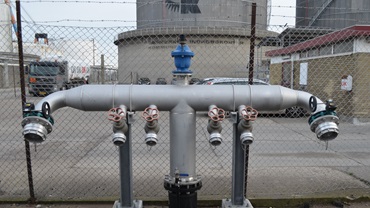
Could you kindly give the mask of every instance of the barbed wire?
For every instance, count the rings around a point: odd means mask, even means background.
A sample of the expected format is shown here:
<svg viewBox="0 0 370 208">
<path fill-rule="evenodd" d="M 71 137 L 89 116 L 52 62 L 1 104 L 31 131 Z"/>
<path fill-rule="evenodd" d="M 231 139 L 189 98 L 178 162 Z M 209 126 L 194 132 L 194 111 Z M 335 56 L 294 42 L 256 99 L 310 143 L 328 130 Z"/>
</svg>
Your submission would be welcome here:
<svg viewBox="0 0 370 208">
<path fill-rule="evenodd" d="M 22 21 L 22 22 L 30 24 L 43 24 L 51 26 L 62 26 L 60 25 L 52 25 L 52 23 L 78 22 L 93 23 L 109 23 L 107 22 L 114 23 L 140 23 L 147 22 L 149 26 L 151 22 L 152 23 L 159 23 L 159 20 L 153 20 L 151 19 L 138 21 L 134 20 L 93 20 L 73 19 L 63 19 L 59 20 L 39 21 Z M 197 22 L 221 22 L 238 23 L 248 25 L 250 25 L 250 22 L 234 21 L 227 20 L 215 18 L 203 18 L 201 19 L 197 19 Z M 356 21 L 359 23 L 367 23 L 366 19 L 362 21 L 357 19 L 339 18 L 323 18 L 319 20 L 326 21 Z M 193 21 L 193 19 L 189 18 L 182 18 L 180 19 L 161 19 L 160 22 L 176 22 L 180 21 L 185 22 Z M 294 26 L 292 23 L 289 23 L 282 21 L 283 23 L 279 24 L 275 23 L 276 24 L 269 24 L 255 23 L 258 25 L 281 26 L 285 25 Z M 280 17 L 288 19 L 302 20 L 307 19 L 302 17 L 300 18 L 293 16 L 274 15 L 274 17 Z M 93 27 L 91 26 L 84 26 L 87 27 Z M 110 26 L 113 27 L 118 27 L 116 26 Z M 0 22 L 4 22 L 6 21 L 2 21 Z"/>
<path fill-rule="evenodd" d="M 32 23 L 38 24 L 49 23 L 53 23 L 70 22 L 118 22 L 127 23 L 138 22 L 135 20 L 92 20 L 74 19 L 63 19 L 59 20 L 55 20 L 37 21 L 23 21 L 21 22 Z"/>
<path fill-rule="evenodd" d="M 88 0 L 84 1 L 75 1 L 57 0 L 32 0 L 28 0 L 26 1 L 22 1 L 22 3 L 80 3 L 97 4 L 135 4 L 138 2 L 132 1 L 133 2 L 127 1 L 92 1 Z"/>
<path fill-rule="evenodd" d="M 158 4 L 162 5 L 164 1 L 160 0 L 156 0 L 148 2 L 132 1 L 104 1 L 84 0 L 80 1 L 74 0 L 69 1 L 67 0 L 25 0 L 27 1 L 22 1 L 22 3 L 66 3 L 93 4 L 138 4 L 153 5 Z M 275 8 L 296 9 L 310 9 L 314 10 L 318 9 L 322 9 L 322 7 L 320 6 L 297 6 L 275 5 L 268 5 L 267 7 Z M 370 12 L 370 8 L 367 9 L 363 8 L 350 8 L 353 11 L 359 11 Z M 348 10 L 349 8 L 347 7 L 330 7 L 331 10 Z M 201 6 L 213 6 L 216 4 L 212 3 L 199 3 L 196 5 Z M 218 6 L 222 6 L 233 7 L 233 5 L 227 4 L 217 4 Z M 266 6 L 258 4 L 257 3 L 257 8 L 259 7 L 261 8 L 265 8 Z M 239 7 L 241 5 L 239 4 L 235 4 L 235 7 Z M 252 4 L 249 2 L 244 2 L 242 3 L 247 3 Z M 193 3 L 189 3 L 189 4 L 193 5 Z M 183 5 L 186 4 L 187 3 L 183 3 Z"/>
<path fill-rule="evenodd" d="M 73 3 L 90 4 L 141 4 L 140 6 L 160 4 L 163 5 L 163 0 L 157 0 L 148 2 L 122 1 L 114 1 L 84 0 L 80 1 L 74 0 L 26 0 L 21 3 L 60 3 L 73 4 Z M 151 22 L 157 22 L 160 20 L 151 20 L 153 19 L 139 21 L 132 19 L 109 19 L 111 20 L 103 19 L 62 19 L 52 20 L 34 21 L 26 11 L 31 20 L 31 22 L 27 21 L 25 22 L 36 24 L 47 24 L 73 22 L 98 23 L 133 23 L 148 22 L 150 26 Z M 341 14 L 344 10 L 346 14 L 351 13 L 365 13 L 370 12 L 370 10 L 365 8 L 352 8 L 352 9 L 336 7 L 330 7 L 332 13 L 328 14 L 323 14 L 316 20 L 331 21 L 335 21 L 350 20 L 347 18 L 339 18 L 341 17 L 330 18 L 331 16 Z M 290 24 L 289 27 L 295 23 L 287 23 L 293 20 L 297 21 L 304 20 L 311 18 L 305 15 L 294 15 L 278 14 L 282 12 L 281 11 L 276 14 L 267 13 L 269 21 L 274 20 L 274 18 L 280 18 L 279 23 L 275 23 L 271 24 L 267 21 L 267 25 L 274 26 L 272 25 L 280 26 Z M 322 7 L 291 6 L 279 5 L 267 5 L 272 9 L 289 9 L 293 10 L 300 9 L 308 9 L 312 10 L 321 9 Z M 231 21 L 225 20 L 219 17 L 203 17 L 201 18 L 196 18 L 200 21 L 213 21 L 234 22 L 236 21 Z M 178 21 L 189 21 L 193 19 L 182 18 L 180 19 L 169 19 L 165 20 L 161 19 L 161 21 L 171 22 Z M 367 20 L 355 19 L 351 19 L 361 23 L 367 23 Z M 210 5 L 214 6 L 214 4 L 204 3 L 199 3 L 198 6 L 201 5 L 205 6 Z M 238 7 L 241 5 L 228 5 L 224 4 L 224 5 L 228 7 Z M 250 22 L 244 22 L 238 21 L 240 23 L 248 25 Z M 266 15 L 261 13 L 257 11 L 257 16 Z M 267 7 L 265 6 L 257 5 L 258 7 L 263 9 Z M 233 16 L 228 15 L 228 19 L 233 18 Z M 241 17 L 235 16 L 236 20 Z M 221 7 L 223 4 L 216 4 Z"/>
</svg>

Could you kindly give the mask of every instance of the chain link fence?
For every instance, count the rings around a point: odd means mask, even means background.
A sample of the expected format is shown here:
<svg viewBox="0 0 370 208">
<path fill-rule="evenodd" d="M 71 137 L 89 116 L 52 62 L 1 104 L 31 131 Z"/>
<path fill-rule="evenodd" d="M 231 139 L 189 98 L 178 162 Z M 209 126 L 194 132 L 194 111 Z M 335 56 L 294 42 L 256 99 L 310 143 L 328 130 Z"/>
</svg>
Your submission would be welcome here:
<svg viewBox="0 0 370 208">
<path fill-rule="evenodd" d="M 307 122 L 309 114 L 301 108 L 291 108 L 276 112 L 262 112 L 254 124 L 255 141 L 250 147 L 247 192 L 249 198 L 288 198 L 333 195 L 337 196 L 352 195 L 360 196 L 369 193 L 370 170 L 369 166 L 370 134 L 368 122 L 370 117 L 369 86 L 370 26 L 358 26 L 337 30 L 288 27 L 281 32 L 281 26 L 269 26 L 265 29 L 257 29 L 255 52 L 254 77 L 266 83 L 306 91 L 325 101 L 332 98 L 335 103 L 340 121 L 340 133 L 337 139 L 329 143 L 319 141 L 311 131 Z M 162 77 L 168 85 L 174 81 L 171 71 L 175 69 L 171 52 L 177 46 L 179 34 L 187 34 L 187 43 L 195 54 L 191 66 L 193 82 L 213 77 L 249 78 L 250 39 L 251 33 L 250 26 L 240 27 L 162 27 L 138 29 L 134 27 L 93 27 L 59 26 L 23 22 L 22 30 L 27 102 L 37 103 L 45 96 L 55 91 L 66 90 L 84 84 L 138 84 L 143 80 L 149 80 L 152 86 Z M 22 103 L 20 85 L 18 46 L 14 34 L 9 34 L 10 24 L 1 22 L 0 34 L 10 35 L 11 39 L 0 46 L 0 101 L 1 105 L 0 136 L 0 200 L 28 199 L 32 188 L 38 200 L 116 200 L 119 196 L 119 172 L 118 149 L 112 142 L 112 127 L 107 112 L 85 112 L 66 107 L 53 113 L 55 124 L 46 141 L 36 145 L 31 144 L 30 154 L 33 184 L 29 184 L 24 140 L 22 134 Z M 145 143 L 144 121 L 141 117 L 141 112 L 135 112 L 135 121 L 132 126 L 133 138 L 133 179 L 134 197 L 144 199 L 166 199 L 167 193 L 163 187 L 164 176 L 169 174 L 169 112 L 160 112 L 159 143 L 153 147 L 148 147 Z M 216 199 L 229 198 L 231 194 L 232 176 L 232 123 L 226 119 L 223 123 L 223 144 L 215 148 L 208 143 L 207 125 L 208 119 L 204 112 L 197 112 L 196 144 L 197 174 L 202 176 L 203 186 L 198 195 L 202 199 Z M 67 60 L 69 65 L 64 67 L 65 71 L 54 71 L 56 61 Z"/>
</svg>

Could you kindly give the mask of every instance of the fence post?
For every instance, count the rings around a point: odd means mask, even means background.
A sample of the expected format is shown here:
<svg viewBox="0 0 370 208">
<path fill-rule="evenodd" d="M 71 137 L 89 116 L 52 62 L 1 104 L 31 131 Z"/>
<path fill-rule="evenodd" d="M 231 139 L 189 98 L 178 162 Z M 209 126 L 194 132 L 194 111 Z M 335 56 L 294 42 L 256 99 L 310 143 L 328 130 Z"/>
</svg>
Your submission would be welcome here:
<svg viewBox="0 0 370 208">
<path fill-rule="evenodd" d="M 18 0 L 16 1 L 17 29 L 18 33 L 17 34 L 18 42 L 19 60 L 20 78 L 21 90 L 22 110 L 23 112 L 23 110 L 27 101 L 26 102 L 25 81 L 24 71 L 23 48 L 22 35 L 21 18 L 20 1 Z M 28 141 L 25 141 L 25 148 L 26 154 L 27 168 L 28 178 L 30 197 L 29 202 L 34 203 L 36 202 L 34 191 L 33 179 L 32 172 L 32 167 L 30 150 L 30 146 Z"/>
<path fill-rule="evenodd" d="M 105 84 L 105 76 L 104 61 L 104 54 L 102 54 L 101 57 L 101 76 L 102 82 L 100 83 Z"/>
<path fill-rule="evenodd" d="M 257 7 L 256 3 L 252 3 L 252 9 L 251 28 L 250 46 L 249 63 L 249 84 L 252 85 L 253 83 L 254 60 L 254 55 L 256 32 L 256 7 Z M 244 182 L 244 195 L 246 198 L 247 194 L 247 186 L 249 159 L 249 145 L 246 145 L 245 150 L 245 163 L 244 172 L 245 170 L 244 177 L 245 177 Z"/>
<path fill-rule="evenodd" d="M 245 152 L 240 141 L 238 138 L 240 138 L 240 133 L 238 129 L 239 113 L 237 112 L 234 118 L 233 129 L 233 138 L 232 161 L 232 186 L 231 201 L 232 205 L 241 206 L 244 204 L 244 200 L 245 196 L 244 194 L 245 190 L 244 177 L 244 165 L 246 161 L 245 160 Z M 246 145 L 244 148 L 245 148 L 250 145 Z"/>
</svg>

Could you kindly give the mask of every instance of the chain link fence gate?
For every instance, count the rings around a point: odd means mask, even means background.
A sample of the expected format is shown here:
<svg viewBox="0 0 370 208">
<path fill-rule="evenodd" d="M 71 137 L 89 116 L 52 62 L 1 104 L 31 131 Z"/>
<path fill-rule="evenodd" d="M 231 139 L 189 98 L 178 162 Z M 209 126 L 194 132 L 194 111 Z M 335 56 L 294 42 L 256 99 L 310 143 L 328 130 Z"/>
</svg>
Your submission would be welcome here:
<svg viewBox="0 0 370 208">
<path fill-rule="evenodd" d="M 255 49 L 255 77 L 270 83 L 306 91 L 324 100 L 332 98 L 338 107 L 337 111 L 340 118 L 340 133 L 337 139 L 327 144 L 316 139 L 307 123 L 308 115 L 300 109 L 292 109 L 274 114 L 263 112 L 254 124 L 255 141 L 250 147 L 248 198 L 286 198 L 334 195 L 338 196 L 349 195 L 361 196 L 369 192 L 369 128 L 367 123 L 369 116 L 369 73 L 368 64 L 370 49 L 368 39 L 370 30 L 368 26 L 355 27 L 336 31 L 300 29 L 291 28 L 280 34 L 271 31 L 279 31 L 281 26 L 272 26 L 265 30 L 257 30 L 257 45 Z M 172 80 L 171 72 L 174 66 L 170 53 L 176 47 L 178 34 L 186 34 L 189 46 L 195 54 L 191 68 L 194 72 L 193 78 L 222 77 L 248 77 L 248 61 L 250 28 L 236 27 L 221 28 L 207 27 L 138 29 L 134 27 L 108 28 L 52 26 L 24 22 L 22 29 L 23 33 L 25 60 L 27 67 L 33 61 L 62 56 L 67 59 L 82 60 L 88 64 L 85 72 L 89 72 L 88 84 L 137 84 L 140 78 L 149 78 L 152 85 L 159 78 L 164 78 L 169 85 Z M 106 112 L 84 112 L 69 108 L 63 108 L 53 114 L 55 124 L 46 141 L 31 148 L 32 169 L 36 198 L 40 200 L 116 200 L 119 194 L 118 151 L 111 141 L 112 129 Z M 22 119 L 17 44 L 13 41 L 8 48 L 5 43 L 0 46 L 1 76 L 0 103 L 2 104 L 0 126 L 1 133 L 0 154 L 0 200 L 28 199 L 29 191 L 22 128 L 20 124 Z M 158 145 L 150 148 L 145 145 L 144 121 L 140 116 L 140 112 L 136 112 L 133 128 L 133 169 L 135 198 L 159 200 L 166 199 L 167 193 L 163 187 L 164 175 L 169 174 L 169 114 L 161 111 L 159 139 Z M 207 119 L 203 112 L 198 112 L 197 125 L 197 173 L 203 176 L 203 186 L 199 193 L 199 199 L 220 199 L 230 197 L 231 192 L 232 138 L 232 122 L 223 121 L 223 144 L 216 148 L 208 144 Z M 30 77 L 35 71 L 29 67 L 27 71 L 27 101 L 36 103 L 43 98 L 28 92 L 33 81 Z M 10 25 L 2 23 L 0 30 L 7 32 Z M 39 86 L 41 92 L 46 91 L 47 86 Z M 37 73 L 46 73 L 45 68 Z M 72 71 L 77 74 L 83 71 Z"/>
</svg>

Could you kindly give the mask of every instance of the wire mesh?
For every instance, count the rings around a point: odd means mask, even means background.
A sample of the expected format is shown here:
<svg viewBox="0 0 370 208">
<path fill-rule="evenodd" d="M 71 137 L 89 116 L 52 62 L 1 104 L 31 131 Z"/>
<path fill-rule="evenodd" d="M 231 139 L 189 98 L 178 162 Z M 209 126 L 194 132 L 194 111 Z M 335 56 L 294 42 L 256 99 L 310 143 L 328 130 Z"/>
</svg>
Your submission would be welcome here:
<svg viewBox="0 0 370 208">
<path fill-rule="evenodd" d="M 342 29 L 293 27 L 285 25 L 264 25 L 258 22 L 256 38 L 254 77 L 266 83 L 309 92 L 323 100 L 334 99 L 340 121 L 340 136 L 328 144 L 317 139 L 307 123 L 309 113 L 301 108 L 290 108 L 275 112 L 259 112 L 260 116 L 254 123 L 254 142 L 250 147 L 247 194 L 253 198 L 303 197 L 329 194 L 346 195 L 355 193 L 359 195 L 369 191 L 369 131 L 368 124 L 370 116 L 369 83 L 370 26 L 358 26 Z M 170 85 L 174 80 L 171 71 L 175 69 L 171 52 L 176 47 L 179 34 L 187 34 L 187 43 L 196 56 L 192 59 L 193 81 L 214 77 L 248 78 L 249 70 L 250 23 L 246 22 L 237 26 L 196 26 L 166 27 L 162 25 L 153 27 L 105 27 L 55 26 L 24 21 L 22 31 L 24 56 L 26 71 L 26 102 L 38 103 L 45 95 L 86 84 L 156 84 L 159 79 Z M 66 107 L 53 113 L 55 124 L 46 141 L 31 147 L 32 170 L 36 197 L 41 200 L 57 199 L 64 200 L 115 199 L 119 197 L 119 171 L 118 150 L 111 141 L 112 127 L 106 112 L 85 112 Z M 15 35 L 11 31 L 11 24 L 1 22 L 0 34 L 11 39 L 0 46 L 0 94 L 1 112 L 0 129 L 1 134 L 0 153 L 0 200 L 29 198 L 29 188 L 25 152 L 21 126 L 22 114 L 18 49 Z M 140 117 L 140 112 L 136 112 L 135 121 L 132 127 L 133 135 L 133 157 L 134 194 L 135 198 L 163 199 L 168 195 L 163 186 L 164 175 L 169 174 L 169 112 L 161 112 L 159 142 L 155 147 L 146 147 L 144 126 L 145 122 Z M 227 118 L 223 123 L 223 144 L 215 148 L 208 143 L 207 120 L 206 112 L 197 112 L 196 145 L 197 173 L 202 176 L 203 186 L 197 195 L 201 198 L 229 198 L 231 194 L 232 176 L 232 122 Z M 56 60 L 67 60 L 69 65 L 64 72 L 54 70 Z M 216 78 L 205 84 L 220 84 Z M 210 16 L 206 20 L 217 21 L 216 17 Z M 279 16 L 271 15 L 271 20 Z"/>
</svg>

